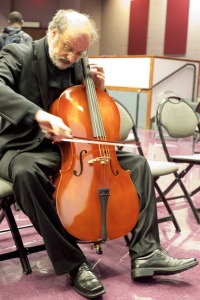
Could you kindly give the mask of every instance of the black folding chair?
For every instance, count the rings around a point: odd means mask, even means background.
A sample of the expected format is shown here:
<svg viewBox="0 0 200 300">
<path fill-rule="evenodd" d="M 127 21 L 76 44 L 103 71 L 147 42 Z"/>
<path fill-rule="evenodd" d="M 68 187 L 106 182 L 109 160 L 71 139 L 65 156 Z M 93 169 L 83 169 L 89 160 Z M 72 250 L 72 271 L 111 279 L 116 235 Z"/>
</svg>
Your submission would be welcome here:
<svg viewBox="0 0 200 300">
<path fill-rule="evenodd" d="M 172 221 L 177 232 L 180 232 L 181 230 L 177 220 L 172 210 L 159 185 L 158 181 L 161 176 L 165 176 L 173 173 L 178 170 L 178 165 L 172 162 L 162 161 L 153 161 L 147 160 L 149 164 L 151 172 L 153 177 L 155 190 L 156 190 L 159 196 L 158 195 L 157 201 L 158 199 L 162 201 L 168 213 L 165 217 L 161 218 L 158 219 L 159 224 L 160 223 L 168 221 Z M 125 106 L 120 102 L 116 99 L 114 99 L 118 107 L 120 113 L 121 123 L 121 127 L 120 134 L 123 140 L 128 140 L 130 142 L 129 136 L 130 132 L 133 133 L 133 139 L 137 144 L 137 148 L 138 152 L 141 156 L 145 156 L 141 145 L 135 124 L 133 119 L 131 115 Z M 118 147 L 118 149 L 123 149 L 123 147 Z"/>
<path fill-rule="evenodd" d="M 7 260 L 13 258 L 19 258 L 22 266 L 23 273 L 28 274 L 32 272 L 28 257 L 29 254 L 45 250 L 44 244 L 27 247 L 24 246 L 20 232 L 21 229 L 32 227 L 32 223 L 19 227 L 18 227 L 13 213 L 14 209 L 15 200 L 13 194 L 12 188 L 12 184 L 4 179 L 0 178 L 0 226 L 4 218 L 6 218 L 8 224 L 8 228 L 0 230 L 0 235 L 6 232 L 10 232 L 12 235 L 14 243 L 17 249 L 13 251 L 7 251 L 4 253 L 0 254 L 0 261 Z"/>
<path fill-rule="evenodd" d="M 180 198 L 185 197 L 189 204 L 196 219 L 198 224 L 200 224 L 200 217 L 199 215 L 200 209 L 195 207 L 194 203 L 191 197 L 200 191 L 200 186 L 199 186 L 189 193 L 182 180 L 190 170 L 191 171 L 193 167 L 200 164 L 200 154 L 193 153 L 193 141 L 197 128 L 199 131 L 199 119 L 196 114 L 194 110 L 187 101 L 179 97 L 171 96 L 173 97 L 168 97 L 162 100 L 158 107 L 156 115 L 157 124 L 160 138 L 164 152 L 166 156 L 168 162 L 173 162 L 181 165 L 183 170 L 179 172 L 175 171 L 174 174 L 175 178 L 172 183 L 168 186 L 164 192 L 165 196 L 178 183 L 183 193 L 183 194 L 170 199 L 176 199 Z M 185 138 L 191 138 L 190 147 L 191 149 L 187 148 L 189 154 L 179 155 L 172 155 L 171 150 L 170 144 L 174 140 L 182 140 Z"/>
</svg>

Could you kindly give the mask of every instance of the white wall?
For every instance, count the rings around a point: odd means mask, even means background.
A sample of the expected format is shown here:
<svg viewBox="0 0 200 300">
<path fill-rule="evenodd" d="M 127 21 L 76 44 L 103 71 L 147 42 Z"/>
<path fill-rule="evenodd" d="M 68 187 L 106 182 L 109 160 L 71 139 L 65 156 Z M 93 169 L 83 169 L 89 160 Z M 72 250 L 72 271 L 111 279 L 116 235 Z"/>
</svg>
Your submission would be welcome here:
<svg viewBox="0 0 200 300">
<path fill-rule="evenodd" d="M 126 55 L 127 53 L 128 41 L 129 19 L 130 4 L 130 0 L 102 0 L 102 13 L 101 28 L 101 32 L 100 55 Z"/>
<path fill-rule="evenodd" d="M 189 23 L 188 30 L 187 47 L 187 51 L 186 55 L 195 59 L 195 58 L 199 60 L 200 58 L 200 1 L 198 0 L 190 0 L 190 4 Z"/>
<path fill-rule="evenodd" d="M 150 5 L 149 20 L 148 29 L 147 52 L 148 55 L 163 55 L 164 44 L 164 40 L 166 16 L 166 10 L 167 0 L 150 0 Z M 193 60 L 199 60 L 200 58 L 200 0 L 190 0 L 189 14 L 188 23 L 188 28 L 187 41 L 186 54 L 180 57 L 186 57 Z M 177 12 L 178 15 L 178 9 Z"/>
<path fill-rule="evenodd" d="M 164 46 L 165 28 L 166 14 L 166 10 L 167 0 L 161 0 L 163 1 L 155 0 L 150 0 L 149 9 L 148 29 L 147 44 L 147 53 L 150 55 L 163 55 Z"/>
<path fill-rule="evenodd" d="M 130 9 L 130 0 L 54 0 L 50 1 L 46 0 L 36 2 L 33 0 L 0 0 L 0 30 L 7 25 L 7 17 L 9 13 L 13 8 L 22 12 L 25 17 L 25 21 L 39 21 L 41 25 L 45 28 L 57 9 L 64 8 L 71 8 L 83 11 L 91 15 L 95 20 L 99 29 L 100 36 L 100 40 L 91 47 L 90 54 L 93 55 L 127 55 Z M 147 42 L 147 55 L 163 56 L 166 15 L 166 10 L 167 0 L 149 0 L 149 16 Z M 182 57 L 194 60 L 200 60 L 200 0 L 190 0 L 189 19 L 186 54 Z M 34 14 L 35 10 L 38 13 Z M 40 8 L 38 11 L 38 5 Z"/>
<path fill-rule="evenodd" d="M 127 55 L 128 43 L 129 16 L 130 6 L 130 0 L 102 0 L 102 19 L 101 28 L 102 36 L 100 46 L 100 55 Z M 152 55 L 163 56 L 165 32 L 166 12 L 167 0 L 150 0 L 147 43 L 147 55 Z M 182 56 L 189 59 L 196 60 L 200 59 L 200 0 L 190 0 L 188 33 L 187 38 L 186 54 Z"/>
</svg>

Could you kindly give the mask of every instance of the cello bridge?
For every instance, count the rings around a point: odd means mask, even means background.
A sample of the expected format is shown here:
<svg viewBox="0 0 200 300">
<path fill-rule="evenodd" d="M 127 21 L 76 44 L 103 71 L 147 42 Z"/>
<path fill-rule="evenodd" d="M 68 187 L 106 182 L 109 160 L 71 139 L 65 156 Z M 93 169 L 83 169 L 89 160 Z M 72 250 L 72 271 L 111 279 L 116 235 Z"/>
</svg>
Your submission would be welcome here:
<svg viewBox="0 0 200 300">
<path fill-rule="evenodd" d="M 100 162 L 101 164 L 105 164 L 109 162 L 111 158 L 109 157 L 97 157 L 93 159 L 88 161 L 89 164 L 92 165 L 97 162 Z"/>
</svg>

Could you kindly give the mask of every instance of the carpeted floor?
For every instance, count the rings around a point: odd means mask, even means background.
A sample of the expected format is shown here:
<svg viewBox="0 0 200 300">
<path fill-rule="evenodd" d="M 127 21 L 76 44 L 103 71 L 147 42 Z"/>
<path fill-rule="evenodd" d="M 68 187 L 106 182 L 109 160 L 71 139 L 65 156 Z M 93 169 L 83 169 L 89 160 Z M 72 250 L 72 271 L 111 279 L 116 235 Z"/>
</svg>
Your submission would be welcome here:
<svg viewBox="0 0 200 300">
<path fill-rule="evenodd" d="M 101 300 L 183 300 L 187 299 L 200 300 L 200 264 L 192 269 L 176 275 L 166 276 L 156 276 L 151 280 L 144 282 L 135 282 L 131 280 L 130 273 L 130 261 L 126 244 L 124 238 L 106 242 L 102 246 L 103 253 L 99 256 L 90 244 L 81 244 L 80 246 L 93 266 L 95 271 L 99 274 L 106 289 L 106 293 L 102 296 Z M 84 299 L 76 293 L 71 286 L 70 280 L 65 276 L 56 277 L 48 257 L 46 251 L 42 251 L 34 254 L 30 254 L 29 258 L 32 269 L 32 273 L 28 275 L 23 274 L 19 259 L 12 259 L 0 262 L 0 300 L 65 300 L 78 300 Z M 196 257 L 200 263 L 200 225 L 198 225 L 189 206 L 183 198 L 169 202 L 173 210 L 181 228 L 181 233 L 175 232 L 174 227 L 171 221 L 159 224 L 160 234 L 162 245 L 171 255 L 178 258 L 183 257 Z M 139 132 L 145 153 L 149 159 L 165 160 L 163 152 L 158 139 L 154 139 L 154 131 L 139 130 Z M 36 244 L 42 241 L 33 228 L 20 230 L 25 245 Z M 200 171 L 199 167 L 195 167 L 192 172 L 183 180 L 189 190 L 199 185 Z M 9 232 L 0 234 L 0 254 L 14 247 L 11 235 Z M 28 223 L 27 218 L 19 210 L 15 215 L 19 225 Z M 160 179 L 161 188 L 167 185 L 171 180 L 171 175 Z M 160 201 L 157 205 L 158 209 L 158 214 L 161 216 L 165 214 L 165 209 Z M 197 206 L 199 203 L 199 193 L 192 198 Z M 1 225 L 1 229 L 8 227 L 4 219 Z M 188 145 L 182 141 L 182 145 L 185 150 Z M 178 188 L 173 190 L 173 194 L 178 193 Z"/>
</svg>

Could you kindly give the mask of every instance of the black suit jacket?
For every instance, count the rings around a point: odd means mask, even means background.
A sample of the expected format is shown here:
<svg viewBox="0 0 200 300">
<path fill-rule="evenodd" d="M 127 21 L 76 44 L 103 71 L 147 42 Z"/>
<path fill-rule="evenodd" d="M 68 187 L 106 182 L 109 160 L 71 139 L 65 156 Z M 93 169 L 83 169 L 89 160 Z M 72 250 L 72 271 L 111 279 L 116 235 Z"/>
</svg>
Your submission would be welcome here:
<svg viewBox="0 0 200 300">
<path fill-rule="evenodd" d="M 45 48 L 45 41 L 46 37 L 28 44 L 11 44 L 3 48 L 0 54 L 0 112 L 1 118 L 0 145 L 0 153 L 1 157 L 7 150 L 13 149 L 11 150 L 21 151 L 34 148 L 43 140 L 44 136 L 34 118 L 35 113 L 41 108 L 48 112 L 48 79 L 47 56 Z M 77 61 L 74 65 L 74 71 L 75 85 L 81 84 L 83 77 L 81 63 Z"/>
</svg>

